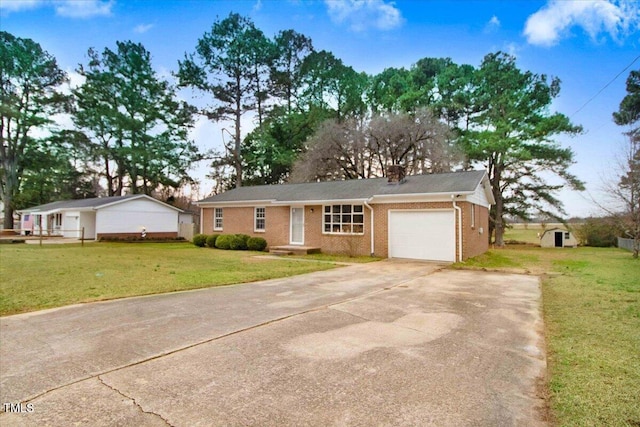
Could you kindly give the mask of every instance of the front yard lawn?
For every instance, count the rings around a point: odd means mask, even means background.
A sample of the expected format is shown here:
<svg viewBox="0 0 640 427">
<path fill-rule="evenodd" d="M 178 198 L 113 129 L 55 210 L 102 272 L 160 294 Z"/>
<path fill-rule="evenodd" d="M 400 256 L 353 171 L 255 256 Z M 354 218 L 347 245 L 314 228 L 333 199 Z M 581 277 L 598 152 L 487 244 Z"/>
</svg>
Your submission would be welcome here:
<svg viewBox="0 0 640 427">
<path fill-rule="evenodd" d="M 551 248 L 547 249 L 517 245 L 503 249 L 497 249 L 463 263 L 456 264 L 453 268 L 479 268 L 526 272 L 542 275 L 543 314 L 545 323 L 549 376 L 549 392 L 552 415 L 558 426 L 640 426 L 640 261 L 632 259 L 630 252 L 614 248 Z"/>
<path fill-rule="evenodd" d="M 0 316 L 85 302 L 193 289 L 214 286 L 263 280 L 335 268 L 335 264 L 323 262 L 302 262 L 284 259 L 268 260 L 256 258 L 260 253 L 245 251 L 227 251 L 205 248 L 199 248 L 187 243 L 146 243 L 142 244 L 112 243 L 90 243 L 82 247 L 78 245 L 0 245 Z"/>
</svg>

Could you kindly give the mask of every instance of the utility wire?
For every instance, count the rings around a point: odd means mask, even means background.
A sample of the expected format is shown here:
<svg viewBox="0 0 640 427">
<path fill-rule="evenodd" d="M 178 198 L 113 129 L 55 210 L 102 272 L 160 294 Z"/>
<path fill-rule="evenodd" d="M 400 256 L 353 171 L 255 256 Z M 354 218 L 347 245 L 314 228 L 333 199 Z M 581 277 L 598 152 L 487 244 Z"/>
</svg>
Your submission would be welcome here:
<svg viewBox="0 0 640 427">
<path fill-rule="evenodd" d="M 621 75 L 627 70 L 640 58 L 640 54 L 630 63 L 614 77 L 594 95 L 588 100 L 569 117 L 572 118 L 588 105 L 592 101 L 599 95 L 609 86 Z"/>
</svg>

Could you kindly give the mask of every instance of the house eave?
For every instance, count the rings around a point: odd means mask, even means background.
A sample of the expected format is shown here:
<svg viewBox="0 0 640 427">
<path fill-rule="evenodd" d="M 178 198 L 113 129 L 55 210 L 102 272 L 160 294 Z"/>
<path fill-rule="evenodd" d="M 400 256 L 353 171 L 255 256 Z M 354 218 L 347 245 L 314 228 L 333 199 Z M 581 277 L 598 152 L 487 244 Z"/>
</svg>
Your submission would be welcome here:
<svg viewBox="0 0 640 427">
<path fill-rule="evenodd" d="M 174 206 L 168 204 L 149 196 L 144 194 L 140 194 L 140 195 L 116 201 L 98 206 L 92 207 L 92 210 L 99 210 L 108 207 L 123 203 L 129 202 L 133 200 L 143 199 L 147 199 L 154 202 L 170 208 L 178 212 L 184 212 L 183 210 Z"/>
<path fill-rule="evenodd" d="M 396 195 L 374 195 L 368 203 L 377 204 L 401 203 L 414 202 L 449 202 L 452 200 L 452 196 L 465 197 L 475 193 L 466 191 L 464 192 L 455 192 L 433 193 L 398 194 Z"/>
</svg>

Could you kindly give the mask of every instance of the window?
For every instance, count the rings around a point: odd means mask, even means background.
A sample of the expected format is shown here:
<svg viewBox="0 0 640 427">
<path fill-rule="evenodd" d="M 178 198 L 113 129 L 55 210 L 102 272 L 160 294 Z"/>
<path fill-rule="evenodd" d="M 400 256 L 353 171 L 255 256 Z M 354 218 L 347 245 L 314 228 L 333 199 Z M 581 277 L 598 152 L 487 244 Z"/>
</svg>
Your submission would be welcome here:
<svg viewBox="0 0 640 427">
<path fill-rule="evenodd" d="M 564 235 L 565 240 L 569 240 L 570 238 L 570 234 L 569 232 L 565 232 Z"/>
<path fill-rule="evenodd" d="M 221 208 L 214 208 L 214 230 L 222 230 L 223 228 L 223 209 Z"/>
<path fill-rule="evenodd" d="M 363 205 L 329 205 L 324 206 L 323 225 L 323 229 L 324 233 L 346 234 L 364 234 L 364 218 Z"/>
<path fill-rule="evenodd" d="M 255 220 L 254 231 L 265 231 L 266 221 L 266 208 L 262 207 L 256 207 L 255 210 Z"/>
<path fill-rule="evenodd" d="M 54 228 L 56 229 L 60 229 L 62 226 L 62 214 L 60 213 L 58 213 L 54 215 Z"/>
</svg>

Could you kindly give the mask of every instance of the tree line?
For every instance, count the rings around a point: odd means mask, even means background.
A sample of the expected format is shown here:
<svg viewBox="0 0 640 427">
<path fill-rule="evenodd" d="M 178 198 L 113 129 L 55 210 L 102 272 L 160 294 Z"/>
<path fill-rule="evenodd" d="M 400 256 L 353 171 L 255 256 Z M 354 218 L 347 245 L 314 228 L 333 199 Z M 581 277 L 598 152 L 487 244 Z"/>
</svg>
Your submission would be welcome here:
<svg viewBox="0 0 640 427">
<path fill-rule="evenodd" d="M 390 165 L 403 164 L 409 173 L 430 173 L 483 167 L 488 171 L 497 205 L 492 207 L 490 229 L 497 245 L 503 245 L 504 216 L 525 218 L 537 212 L 554 216 L 564 213 L 555 191 L 567 185 L 580 190 L 583 184 L 566 170 L 573 162 L 572 150 L 561 147 L 555 138 L 562 134 L 576 135 L 582 130 L 564 115 L 550 110 L 550 105 L 561 89 L 559 79 L 519 69 L 513 56 L 500 52 L 487 54 L 478 67 L 455 63 L 449 58 L 422 58 L 408 68 L 387 68 L 375 75 L 358 72 L 327 50 L 317 50 L 309 37 L 289 29 L 268 38 L 249 18 L 234 13 L 216 21 L 178 63 L 171 83 L 153 70 L 151 54 L 140 44 L 129 41 L 117 42 L 116 49 L 88 50 L 86 63 L 76 69 L 85 81 L 69 93 L 60 89 L 67 78 L 54 59 L 35 42 L 0 32 L 2 142 L 0 190 L 5 206 L 5 228 L 10 228 L 13 209 L 62 198 L 170 191 L 192 182 L 188 169 L 195 161 L 211 161 L 210 178 L 216 183 L 215 192 L 242 185 L 271 184 L 296 181 L 369 178 L 383 175 Z M 200 152 L 187 137 L 197 115 L 225 125 L 224 150 Z M 54 129 L 52 116 L 65 112 L 73 118 L 73 129 Z M 203 101 L 197 106 L 179 100 L 177 91 L 186 91 Z M 242 128 L 246 114 L 254 120 L 251 130 Z M 562 178 L 562 183 L 547 182 L 548 173 Z"/>
</svg>

